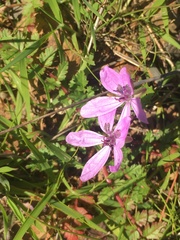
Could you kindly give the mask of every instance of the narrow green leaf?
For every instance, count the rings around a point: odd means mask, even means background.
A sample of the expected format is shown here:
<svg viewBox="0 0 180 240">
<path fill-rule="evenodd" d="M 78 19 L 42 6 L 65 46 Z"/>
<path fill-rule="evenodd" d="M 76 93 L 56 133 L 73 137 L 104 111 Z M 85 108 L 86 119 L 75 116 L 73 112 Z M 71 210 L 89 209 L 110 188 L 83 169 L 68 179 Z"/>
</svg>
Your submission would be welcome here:
<svg viewBox="0 0 180 240">
<path fill-rule="evenodd" d="M 83 1 L 90 10 L 98 17 L 104 22 L 105 22 L 104 18 L 100 15 L 102 14 L 99 14 L 99 12 L 93 8 L 92 4 L 91 4 L 85 0 Z"/>
</svg>

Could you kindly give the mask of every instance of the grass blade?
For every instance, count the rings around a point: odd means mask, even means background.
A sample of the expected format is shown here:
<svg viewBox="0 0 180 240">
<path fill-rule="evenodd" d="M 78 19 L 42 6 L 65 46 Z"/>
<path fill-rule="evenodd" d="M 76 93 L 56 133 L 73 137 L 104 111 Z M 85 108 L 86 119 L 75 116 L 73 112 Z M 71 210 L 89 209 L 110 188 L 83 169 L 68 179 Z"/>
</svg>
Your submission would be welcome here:
<svg viewBox="0 0 180 240">
<path fill-rule="evenodd" d="M 101 232 L 105 233 L 106 231 L 100 227 L 92 221 L 88 219 L 83 215 L 69 207 L 62 202 L 58 201 L 51 200 L 50 203 L 55 208 L 56 208 L 60 211 L 64 213 L 68 216 L 74 219 L 76 219 L 80 222 L 85 224 L 91 228 L 92 229 L 94 229 Z"/>
<path fill-rule="evenodd" d="M 30 215 L 24 222 L 19 230 L 16 234 L 14 238 L 14 240 L 24 239 L 23 238 L 23 237 L 28 230 L 33 224 L 36 219 L 45 207 L 46 205 L 55 193 L 56 187 L 57 187 L 55 183 L 54 185 L 51 186 L 45 195 L 37 205 L 34 209 Z"/>
<path fill-rule="evenodd" d="M 22 59 L 19 64 L 20 66 L 21 84 L 22 96 L 25 104 L 25 108 L 27 116 L 27 117 L 28 122 L 31 118 L 31 114 L 30 97 L 30 93 L 28 77 L 26 63 L 25 59 Z M 29 123 L 28 128 L 28 132 L 31 132 L 32 131 L 32 127 Z"/>
<path fill-rule="evenodd" d="M 63 18 L 61 13 L 60 8 L 56 0 L 52 0 L 50 1 L 46 1 L 49 5 L 55 17 L 58 21 L 59 23 L 63 23 Z"/>
</svg>

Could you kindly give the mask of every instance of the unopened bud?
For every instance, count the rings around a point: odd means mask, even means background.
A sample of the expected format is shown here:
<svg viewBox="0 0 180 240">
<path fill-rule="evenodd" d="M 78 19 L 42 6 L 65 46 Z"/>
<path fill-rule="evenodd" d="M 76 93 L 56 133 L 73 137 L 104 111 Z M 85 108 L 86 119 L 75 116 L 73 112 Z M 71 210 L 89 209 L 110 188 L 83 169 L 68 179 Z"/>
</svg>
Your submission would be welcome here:
<svg viewBox="0 0 180 240">
<path fill-rule="evenodd" d="M 140 88 L 135 90 L 134 91 L 134 97 L 140 97 L 145 93 L 147 89 L 145 88 Z"/>
</svg>

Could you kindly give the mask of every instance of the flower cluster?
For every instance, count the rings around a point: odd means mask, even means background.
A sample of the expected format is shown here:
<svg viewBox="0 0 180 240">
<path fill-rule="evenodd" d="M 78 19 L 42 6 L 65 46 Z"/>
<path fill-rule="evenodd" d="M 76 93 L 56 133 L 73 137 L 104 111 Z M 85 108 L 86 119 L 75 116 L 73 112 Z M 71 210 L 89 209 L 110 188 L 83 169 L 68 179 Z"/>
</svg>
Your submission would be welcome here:
<svg viewBox="0 0 180 240">
<path fill-rule="evenodd" d="M 123 158 L 122 148 L 125 144 L 131 120 L 131 108 L 133 109 L 136 116 L 139 120 L 145 123 L 148 123 L 146 116 L 141 104 L 140 98 L 135 98 L 130 76 L 127 72 L 126 68 L 124 66 L 119 73 L 112 69 L 106 66 L 100 71 L 100 79 L 102 84 L 113 96 L 98 97 L 88 102 L 82 107 L 80 112 L 81 116 L 85 118 L 98 117 L 98 122 L 104 134 L 102 135 L 98 133 L 88 130 L 82 130 L 78 132 L 70 132 L 66 138 L 66 142 L 74 146 L 89 147 L 98 145 L 102 145 L 102 149 L 99 151 L 92 157 L 88 160 L 84 167 L 80 177 L 81 181 L 85 182 L 92 178 L 100 171 L 107 161 L 111 153 L 114 158 L 114 166 L 109 166 L 110 172 L 116 172 L 119 168 Z M 113 126 L 117 108 L 123 106 L 121 114 L 116 126 Z"/>
</svg>

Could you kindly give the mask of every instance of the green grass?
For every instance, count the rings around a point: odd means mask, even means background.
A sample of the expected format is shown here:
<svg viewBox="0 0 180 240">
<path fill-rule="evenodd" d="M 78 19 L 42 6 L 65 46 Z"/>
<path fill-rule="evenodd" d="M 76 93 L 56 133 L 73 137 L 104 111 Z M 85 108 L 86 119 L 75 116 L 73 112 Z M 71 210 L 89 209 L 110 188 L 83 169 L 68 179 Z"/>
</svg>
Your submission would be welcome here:
<svg viewBox="0 0 180 240">
<path fill-rule="evenodd" d="M 180 224 L 179 179 L 178 175 L 180 158 L 179 145 L 180 126 L 179 109 L 179 73 L 169 74 L 179 68 L 179 51 L 178 32 L 169 23 L 175 22 L 180 6 L 176 1 L 169 4 L 164 1 L 154 0 L 151 5 L 140 0 L 138 6 L 132 1 L 73 1 L 41 1 L 23 0 L 21 2 L 13 0 L 8 6 L 1 2 L 0 9 L 1 28 L 0 37 L 0 192 L 1 197 L 0 204 L 0 239 L 44 239 L 40 232 L 48 239 L 99 239 L 106 236 L 107 239 L 131 240 L 146 239 L 179 239 Z M 103 172 L 83 185 L 79 179 L 84 164 L 97 149 L 76 148 L 65 143 L 65 137 L 71 131 L 77 131 L 81 129 L 97 129 L 96 119 L 83 119 L 79 113 L 81 106 L 89 99 L 103 92 L 99 79 L 99 72 L 102 66 L 108 64 L 114 68 L 127 67 L 133 79 L 137 81 L 154 77 L 152 67 L 157 69 L 160 74 L 167 74 L 159 83 L 152 79 L 149 83 L 144 82 L 145 92 L 141 97 L 142 103 L 149 116 L 149 126 L 143 125 L 136 121 L 132 123 L 130 134 L 134 140 L 123 148 L 124 158 L 119 172 L 108 175 L 108 183 Z"/>
</svg>

